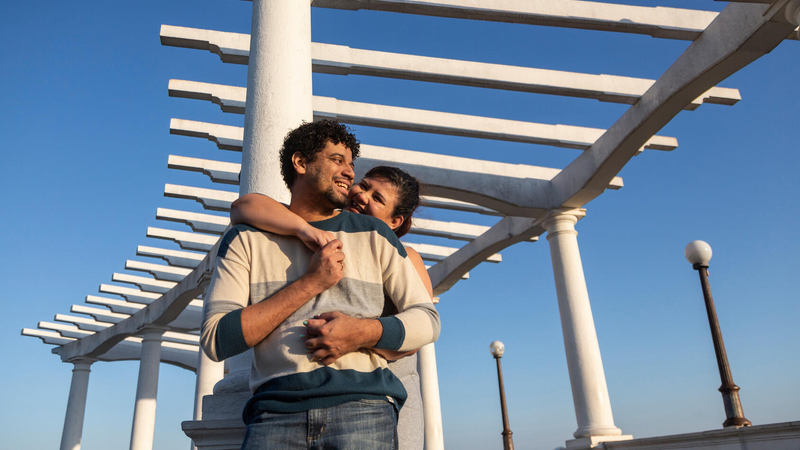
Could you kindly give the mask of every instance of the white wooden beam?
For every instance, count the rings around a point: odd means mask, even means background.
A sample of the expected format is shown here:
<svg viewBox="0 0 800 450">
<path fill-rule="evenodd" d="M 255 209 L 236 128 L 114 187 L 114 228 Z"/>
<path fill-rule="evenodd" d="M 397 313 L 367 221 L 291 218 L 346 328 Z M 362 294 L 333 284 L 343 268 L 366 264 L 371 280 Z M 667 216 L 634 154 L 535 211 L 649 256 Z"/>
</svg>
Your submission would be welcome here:
<svg viewBox="0 0 800 450">
<path fill-rule="evenodd" d="M 410 242 L 404 242 L 404 244 L 414 249 L 419 253 L 423 260 L 434 261 L 442 261 L 457 251 L 457 248 L 448 247 L 435 245 Z M 493 254 L 487 256 L 485 259 L 486 262 L 498 263 L 502 261 L 502 258 L 500 254 Z"/>
<path fill-rule="evenodd" d="M 185 232 L 153 227 L 147 227 L 146 236 L 152 238 L 163 239 L 172 241 L 178 244 L 182 249 L 187 250 L 208 252 L 220 238 L 216 235 L 210 235 L 198 233 Z"/>
<path fill-rule="evenodd" d="M 198 213 L 162 208 L 158 208 L 156 214 L 156 219 L 186 224 L 194 231 L 204 233 L 218 235 L 222 235 L 230 223 L 229 217 L 216 215 Z"/>
<path fill-rule="evenodd" d="M 127 283 L 135 285 L 143 291 L 161 294 L 166 292 L 177 284 L 176 282 L 160 281 L 151 278 L 118 273 L 114 273 L 112 276 L 112 281 L 122 283 Z"/>
<path fill-rule="evenodd" d="M 349 124 L 410 131 L 544 145 L 584 150 L 590 147 L 606 131 L 602 129 L 558 124 L 544 124 L 452 113 L 339 100 L 331 97 L 313 96 L 314 120 L 330 119 Z M 220 149 L 241 151 L 244 128 L 177 119 L 171 119 L 170 132 L 174 134 L 203 138 L 216 142 Z M 671 150 L 677 147 L 677 138 L 654 135 L 643 144 L 642 149 Z M 197 90 L 229 89 L 229 86 L 192 82 L 183 82 L 191 85 Z M 245 90 L 240 88 L 239 95 L 243 97 Z"/>
<path fill-rule="evenodd" d="M 578 208 L 600 195 L 611 178 L 617 175 L 650 136 L 671 121 L 691 99 L 770 51 L 784 40 L 795 27 L 778 17 L 773 21 L 773 17 L 781 12 L 766 5 L 736 3 L 729 4 L 703 33 L 703 38 L 693 42 L 681 56 L 666 70 L 653 87 L 614 124 L 590 149 L 579 156 L 552 180 L 553 207 Z"/>
<path fill-rule="evenodd" d="M 157 264 L 142 262 L 134 260 L 127 260 L 125 264 L 125 269 L 146 272 L 150 274 L 158 280 L 167 281 L 179 282 L 187 275 L 191 272 L 191 270 L 177 267 L 168 266 L 161 264 Z"/>
<path fill-rule="evenodd" d="M 231 203 L 236 200 L 239 196 L 238 192 L 223 191 L 219 190 L 199 188 L 169 184 L 165 184 L 164 197 L 187 199 L 194 200 L 202 204 L 205 209 L 214 211 L 229 212 Z"/>
<path fill-rule="evenodd" d="M 363 9 L 452 18 L 584 29 L 649 35 L 653 37 L 694 41 L 717 16 L 717 12 L 661 7 L 638 6 L 575 0 L 505 0 L 501 2 L 484 0 L 313 0 L 312 6 L 327 8 L 355 10 Z"/>
<path fill-rule="evenodd" d="M 143 256 L 159 258 L 165 261 L 171 266 L 175 266 L 179 268 L 187 268 L 191 269 L 196 267 L 201 262 L 205 256 L 205 254 L 193 252 L 189 252 L 174 250 L 163 249 L 154 247 L 144 246 L 137 246 L 137 256 Z"/>
<path fill-rule="evenodd" d="M 211 160 L 170 155 L 168 162 L 168 168 L 188 171 L 199 172 L 209 176 L 212 182 L 216 183 L 234 185 L 239 185 L 239 177 L 241 168 L 241 164 L 224 162 Z"/>
</svg>

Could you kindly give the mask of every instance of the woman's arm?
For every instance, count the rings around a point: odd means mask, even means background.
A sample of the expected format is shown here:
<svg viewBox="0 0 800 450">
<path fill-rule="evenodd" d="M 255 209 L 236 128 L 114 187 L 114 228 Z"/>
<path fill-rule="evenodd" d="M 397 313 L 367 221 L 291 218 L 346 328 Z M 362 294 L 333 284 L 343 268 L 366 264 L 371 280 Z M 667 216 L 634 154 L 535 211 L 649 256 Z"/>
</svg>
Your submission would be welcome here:
<svg viewBox="0 0 800 450">
<path fill-rule="evenodd" d="M 254 193 L 249 193 L 239 198 L 232 203 L 230 216 L 232 225 L 243 223 L 262 230 L 282 235 L 296 236 L 302 240 L 306 246 L 315 251 L 322 247 L 335 238 L 332 233 L 320 230 L 310 225 L 303 219 L 275 200 L 265 195 Z"/>
<path fill-rule="evenodd" d="M 432 284 L 421 256 L 412 248 L 406 246 L 406 251 L 410 260 L 415 268 L 430 296 L 433 297 Z M 389 361 L 393 361 L 415 354 L 419 349 L 406 352 L 400 352 L 388 350 L 372 349 L 375 352 L 381 355 Z"/>
</svg>

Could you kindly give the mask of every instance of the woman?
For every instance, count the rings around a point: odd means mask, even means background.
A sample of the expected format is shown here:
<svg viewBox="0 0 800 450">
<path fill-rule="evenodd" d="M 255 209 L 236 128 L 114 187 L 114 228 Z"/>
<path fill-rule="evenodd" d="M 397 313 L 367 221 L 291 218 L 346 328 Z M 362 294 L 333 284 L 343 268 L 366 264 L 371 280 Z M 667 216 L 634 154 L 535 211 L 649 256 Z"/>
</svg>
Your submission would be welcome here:
<svg viewBox="0 0 800 450">
<path fill-rule="evenodd" d="M 344 210 L 354 213 L 370 215 L 384 221 L 400 238 L 411 229 L 411 216 L 419 204 L 419 186 L 417 180 L 398 168 L 379 165 L 370 170 L 360 182 L 352 186 L 348 194 L 349 204 Z M 278 234 L 298 236 L 311 250 L 316 250 L 335 238 L 333 233 L 317 229 L 276 201 L 269 197 L 257 194 L 248 194 L 233 202 L 230 221 L 234 224 L 243 223 Z M 416 350 L 404 353 L 381 350 L 373 350 L 386 358 L 392 371 L 402 382 L 409 395 L 398 418 L 398 437 L 400 450 L 421 450 L 423 446 L 423 431 L 424 427 L 418 374 L 416 370 Z M 432 297 L 432 285 L 421 257 L 414 249 L 406 247 L 407 254 L 429 293 Z M 396 313 L 391 302 L 387 301 L 384 316 Z"/>
</svg>

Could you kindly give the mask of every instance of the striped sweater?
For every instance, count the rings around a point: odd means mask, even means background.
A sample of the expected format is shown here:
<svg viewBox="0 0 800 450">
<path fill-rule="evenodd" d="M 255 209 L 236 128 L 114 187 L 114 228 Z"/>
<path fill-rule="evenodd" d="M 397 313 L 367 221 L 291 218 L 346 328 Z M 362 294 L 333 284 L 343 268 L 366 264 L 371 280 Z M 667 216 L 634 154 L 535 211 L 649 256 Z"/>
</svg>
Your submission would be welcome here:
<svg viewBox="0 0 800 450">
<path fill-rule="evenodd" d="M 342 242 L 346 260 L 344 276 L 336 285 L 308 301 L 254 348 L 254 360 L 250 377 L 250 388 L 254 394 L 244 411 L 245 422 L 249 422 L 256 411 L 293 412 L 333 406 L 352 400 L 392 398 L 399 409 L 407 395 L 402 384 L 390 371 L 384 358 L 366 349 L 345 355 L 329 366 L 314 362 L 306 352 L 300 334 L 304 332 L 303 321 L 321 313 L 336 311 L 358 318 L 379 318 L 383 326 L 383 334 L 376 348 L 405 351 L 418 348 L 437 339 L 440 327 L 439 317 L 425 288 L 408 257 L 404 247 L 384 222 L 369 216 L 342 212 L 332 218 L 311 224 L 317 228 L 332 232 Z M 214 274 L 206 294 L 201 346 L 212 360 L 222 360 L 249 349 L 243 338 L 240 318 L 242 308 L 270 297 L 305 273 L 313 253 L 299 239 L 261 231 L 245 225 L 237 225 L 228 231 L 223 238 L 218 252 Z M 384 292 L 400 312 L 394 316 L 380 318 L 384 305 Z"/>
</svg>

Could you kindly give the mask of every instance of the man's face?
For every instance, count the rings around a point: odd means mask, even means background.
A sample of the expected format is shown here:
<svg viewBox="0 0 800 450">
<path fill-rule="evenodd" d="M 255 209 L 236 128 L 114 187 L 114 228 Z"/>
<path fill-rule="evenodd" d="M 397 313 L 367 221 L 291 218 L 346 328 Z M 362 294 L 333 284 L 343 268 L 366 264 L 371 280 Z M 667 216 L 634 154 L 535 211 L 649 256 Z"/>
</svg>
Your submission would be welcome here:
<svg viewBox="0 0 800 450">
<path fill-rule="evenodd" d="M 348 203 L 348 192 L 354 179 L 352 152 L 342 144 L 335 144 L 328 142 L 324 148 L 316 155 L 316 159 L 310 163 L 306 163 L 306 182 L 309 187 L 309 193 L 315 193 L 319 195 L 318 200 L 324 203 L 319 206 L 323 207 L 344 208 Z"/>
</svg>

